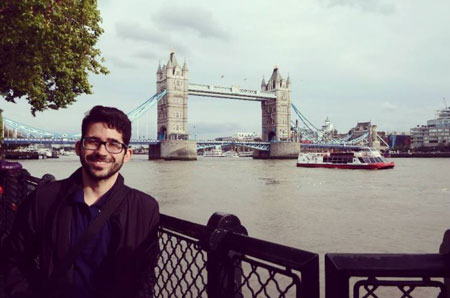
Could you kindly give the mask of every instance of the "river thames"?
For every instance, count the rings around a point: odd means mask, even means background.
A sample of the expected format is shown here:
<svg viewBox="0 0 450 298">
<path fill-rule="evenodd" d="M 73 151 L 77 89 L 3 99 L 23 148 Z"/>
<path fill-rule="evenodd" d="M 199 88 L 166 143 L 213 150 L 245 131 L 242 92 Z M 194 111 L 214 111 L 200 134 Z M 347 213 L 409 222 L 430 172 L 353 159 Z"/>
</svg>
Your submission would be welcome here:
<svg viewBox="0 0 450 298">
<path fill-rule="evenodd" d="M 201 157 L 196 161 L 148 161 L 145 155 L 134 155 L 132 160 L 123 167 L 122 172 L 127 184 L 152 195 L 159 201 L 161 213 L 204 224 L 216 210 L 237 215 L 248 230 L 250 236 L 322 254 L 330 252 L 417 253 L 433 253 L 438 251 L 444 231 L 450 227 L 450 159 L 394 159 L 396 166 L 393 170 L 376 171 L 305 168 L 296 168 L 296 160 L 254 160 L 250 158 L 211 158 Z M 67 177 L 80 165 L 77 156 L 66 156 L 56 159 L 22 161 L 23 166 L 34 176 L 41 176 L 46 173 L 51 173 L 58 179 Z"/>
</svg>

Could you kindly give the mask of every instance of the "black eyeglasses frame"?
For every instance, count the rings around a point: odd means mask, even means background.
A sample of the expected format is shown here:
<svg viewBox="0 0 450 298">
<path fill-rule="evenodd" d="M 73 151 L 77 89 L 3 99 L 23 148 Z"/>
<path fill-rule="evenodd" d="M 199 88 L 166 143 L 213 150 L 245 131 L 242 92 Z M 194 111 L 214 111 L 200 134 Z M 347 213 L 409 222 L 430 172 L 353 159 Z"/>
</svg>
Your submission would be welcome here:
<svg viewBox="0 0 450 298">
<path fill-rule="evenodd" d="M 110 143 L 112 143 L 112 141 L 101 141 L 101 140 L 95 137 L 83 137 L 81 140 L 81 144 L 84 149 L 89 150 L 99 150 L 102 145 L 104 145 L 106 151 L 112 154 L 119 154 L 123 152 L 124 150 L 128 149 L 128 146 L 118 141 L 113 141 L 115 143 L 121 144 L 122 148 L 120 151 L 116 152 L 111 152 L 108 148 L 107 144 Z M 84 143 L 86 139 L 90 139 L 94 141 L 98 144 L 96 148 L 87 148 Z"/>
</svg>

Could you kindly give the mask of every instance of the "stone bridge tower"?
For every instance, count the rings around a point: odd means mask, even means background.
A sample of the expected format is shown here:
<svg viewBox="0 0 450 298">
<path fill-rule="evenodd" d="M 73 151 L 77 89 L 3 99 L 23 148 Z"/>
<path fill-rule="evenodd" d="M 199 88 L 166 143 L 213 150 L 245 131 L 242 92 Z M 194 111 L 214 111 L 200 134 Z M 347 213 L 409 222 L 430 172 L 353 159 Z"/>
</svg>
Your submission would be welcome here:
<svg viewBox="0 0 450 298">
<path fill-rule="evenodd" d="M 158 140 L 188 140 L 188 129 L 187 120 L 188 116 L 187 112 L 188 104 L 188 70 L 186 61 L 182 67 L 179 65 L 175 57 L 173 50 L 170 54 L 167 64 L 162 67 L 159 64 L 157 72 L 157 93 L 159 93 L 166 89 L 167 93 L 158 103 L 157 125 L 158 129 Z"/>
<path fill-rule="evenodd" d="M 261 104 L 262 112 L 262 141 L 290 141 L 290 123 L 291 111 L 290 107 L 291 103 L 291 86 L 289 75 L 286 80 L 282 78 L 277 66 L 275 66 L 270 79 L 266 84 L 264 78 L 261 84 L 261 91 L 270 92 L 274 93 L 276 95 L 276 99 L 263 101 Z"/>
<path fill-rule="evenodd" d="M 188 126 L 187 122 L 188 118 L 188 70 L 186 61 L 182 67 L 179 65 L 175 57 L 173 50 L 170 54 L 167 64 L 162 66 L 158 65 L 157 76 L 157 94 L 165 90 L 167 91 L 164 97 L 159 100 L 157 110 L 157 118 L 158 136 L 159 144 L 149 145 L 149 159 L 184 160 L 197 160 L 196 141 L 189 141 Z"/>
</svg>

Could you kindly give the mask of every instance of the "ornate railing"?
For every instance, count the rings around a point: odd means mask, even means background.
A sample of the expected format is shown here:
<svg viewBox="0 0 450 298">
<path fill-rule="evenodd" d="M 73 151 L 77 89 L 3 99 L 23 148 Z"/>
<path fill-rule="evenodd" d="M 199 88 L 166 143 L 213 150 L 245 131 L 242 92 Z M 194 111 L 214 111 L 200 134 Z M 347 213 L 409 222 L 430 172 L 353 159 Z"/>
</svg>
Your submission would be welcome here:
<svg viewBox="0 0 450 298">
<path fill-rule="evenodd" d="M 448 291 L 444 282 L 443 278 L 450 277 L 450 254 L 325 254 L 326 298 L 355 297 L 430 297 L 441 298 L 448 297 Z"/>
</svg>

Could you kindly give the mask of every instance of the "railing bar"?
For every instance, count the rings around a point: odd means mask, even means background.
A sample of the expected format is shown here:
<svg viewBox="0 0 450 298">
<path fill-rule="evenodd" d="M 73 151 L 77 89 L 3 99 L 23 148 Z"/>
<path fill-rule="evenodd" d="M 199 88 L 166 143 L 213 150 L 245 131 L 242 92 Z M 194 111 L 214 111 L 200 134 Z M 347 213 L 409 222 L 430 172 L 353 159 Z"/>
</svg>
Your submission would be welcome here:
<svg viewBox="0 0 450 298">
<path fill-rule="evenodd" d="M 293 278 L 297 276 L 296 274 L 292 272 L 289 268 L 278 268 L 279 266 L 278 264 L 274 264 L 278 266 L 278 267 L 263 263 L 259 261 L 252 258 L 246 257 L 247 256 L 239 257 L 235 256 L 234 259 L 238 259 L 247 263 L 256 265 L 263 268 L 274 271 L 274 272 L 282 274 Z"/>
<path fill-rule="evenodd" d="M 338 271 L 350 276 L 364 276 L 371 275 L 383 277 L 394 277 L 398 276 L 409 277 L 450 277 L 450 255 L 440 254 L 327 254 L 330 264 Z"/>
<path fill-rule="evenodd" d="M 200 239 L 190 237 L 186 235 L 184 235 L 178 232 L 170 230 L 160 227 L 160 233 L 163 233 L 168 235 L 185 241 L 190 243 L 200 245 L 199 240 Z"/>
<path fill-rule="evenodd" d="M 160 224 L 164 229 L 171 230 L 177 233 L 188 235 L 190 237 L 202 240 L 208 238 L 212 231 L 211 229 L 206 226 L 180 219 L 166 215 L 162 214 L 160 216 Z"/>
<path fill-rule="evenodd" d="M 308 263 L 316 261 L 318 256 L 317 254 L 302 250 L 258 239 L 235 233 L 229 233 L 226 237 L 224 242 L 228 247 L 228 248 L 237 252 L 249 255 L 284 266 L 293 267 L 297 269 L 300 269 L 308 264 Z"/>
</svg>

